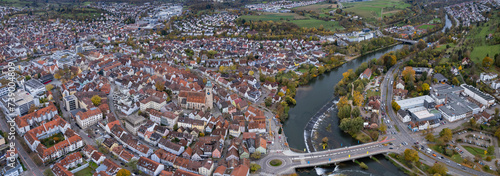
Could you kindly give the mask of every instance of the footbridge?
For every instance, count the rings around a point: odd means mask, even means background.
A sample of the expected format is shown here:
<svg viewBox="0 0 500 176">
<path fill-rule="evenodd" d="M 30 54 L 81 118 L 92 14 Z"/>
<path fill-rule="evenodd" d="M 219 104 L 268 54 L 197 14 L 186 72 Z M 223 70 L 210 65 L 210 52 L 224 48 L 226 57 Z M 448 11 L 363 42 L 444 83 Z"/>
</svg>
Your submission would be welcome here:
<svg viewBox="0 0 500 176">
<path fill-rule="evenodd" d="M 330 164 L 336 164 L 347 161 L 353 161 L 360 158 L 371 157 L 374 155 L 389 153 L 393 150 L 391 145 L 384 146 L 383 144 L 391 141 L 395 139 L 386 140 L 359 145 L 316 152 L 310 153 L 297 153 L 289 150 L 283 151 L 275 151 L 271 152 L 265 157 L 258 161 L 262 169 L 262 172 L 271 175 L 277 175 L 294 173 L 296 168 L 312 167 Z M 273 166 L 269 163 L 273 160 L 280 160 L 282 164 L 278 166 Z"/>
</svg>

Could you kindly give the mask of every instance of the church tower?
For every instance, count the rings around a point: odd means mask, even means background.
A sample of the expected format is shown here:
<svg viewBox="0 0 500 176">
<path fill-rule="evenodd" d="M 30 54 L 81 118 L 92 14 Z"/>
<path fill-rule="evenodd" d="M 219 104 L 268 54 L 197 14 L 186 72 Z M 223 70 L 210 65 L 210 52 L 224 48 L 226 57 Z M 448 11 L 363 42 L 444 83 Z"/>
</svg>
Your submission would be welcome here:
<svg viewBox="0 0 500 176">
<path fill-rule="evenodd" d="M 213 109 L 213 88 L 212 84 L 210 80 L 208 80 L 206 85 L 204 89 L 205 91 L 205 106 L 208 108 Z"/>
</svg>

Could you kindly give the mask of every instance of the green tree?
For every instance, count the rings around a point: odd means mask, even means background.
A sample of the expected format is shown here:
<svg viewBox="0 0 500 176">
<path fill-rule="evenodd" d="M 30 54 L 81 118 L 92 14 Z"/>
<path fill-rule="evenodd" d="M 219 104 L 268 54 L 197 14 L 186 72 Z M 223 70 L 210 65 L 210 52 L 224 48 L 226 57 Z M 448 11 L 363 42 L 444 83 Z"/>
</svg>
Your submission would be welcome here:
<svg viewBox="0 0 500 176">
<path fill-rule="evenodd" d="M 402 72 L 403 80 L 404 78 L 405 83 L 408 83 L 409 81 L 414 82 L 415 80 L 415 70 L 411 67 L 405 67 L 405 68 Z"/>
<path fill-rule="evenodd" d="M 380 130 L 383 134 L 384 133 L 387 131 L 387 125 L 385 124 L 381 124 L 379 128 L 379 132 Z"/>
<path fill-rule="evenodd" d="M 413 149 L 406 149 L 404 152 L 404 159 L 407 161 L 413 162 L 415 163 L 419 161 L 418 151 L 417 151 Z"/>
<path fill-rule="evenodd" d="M 178 129 L 178 125 L 176 124 L 178 123 L 174 124 L 173 129 L 175 131 L 179 130 Z"/>
<path fill-rule="evenodd" d="M 353 96 L 353 104 L 356 106 L 362 106 L 363 100 L 364 100 L 363 95 L 359 92 L 358 91 L 354 91 Z"/>
<path fill-rule="evenodd" d="M 251 154 L 251 158 L 256 159 L 257 160 L 261 158 L 261 153 L 257 151 Z"/>
<path fill-rule="evenodd" d="M 457 85 L 457 87 L 460 83 L 460 81 L 456 78 L 458 77 L 453 77 L 452 79 L 452 83 L 453 85 Z"/>
<path fill-rule="evenodd" d="M 101 97 L 97 96 L 99 95 L 94 95 L 91 99 L 91 100 L 94 105 L 95 106 L 99 106 L 101 103 Z"/>
<path fill-rule="evenodd" d="M 489 68 L 493 63 L 493 59 L 489 58 L 491 57 L 485 56 L 487 57 L 483 58 L 482 63 L 483 67 Z"/>
<path fill-rule="evenodd" d="M 155 83 L 155 87 L 157 91 L 164 91 L 165 89 L 164 83 L 163 85 L 162 83 L 158 81 L 158 82 Z"/>
<path fill-rule="evenodd" d="M 260 169 L 262 167 L 260 165 L 253 163 L 251 164 L 250 165 L 250 169 L 252 173 L 254 173 Z"/>
<path fill-rule="evenodd" d="M 495 147 L 493 146 L 489 146 L 487 149 L 487 153 L 493 155 L 494 155 L 495 151 Z"/>
<path fill-rule="evenodd" d="M 469 121 L 469 123 L 471 127 L 475 127 L 476 125 L 476 120 L 473 118 L 472 117 Z"/>
<path fill-rule="evenodd" d="M 434 142 L 435 139 L 433 134 L 432 133 L 428 133 L 425 138 L 427 140 L 431 142 Z"/>
<path fill-rule="evenodd" d="M 129 170 L 125 169 L 121 169 L 118 171 L 116 176 L 130 176 L 131 174 L 131 172 Z"/>
<path fill-rule="evenodd" d="M 48 84 L 47 83 L 46 88 L 47 91 L 51 91 L 54 87 L 52 84 Z"/>
<path fill-rule="evenodd" d="M 342 130 L 352 135 L 358 133 L 363 127 L 364 119 L 363 121 L 362 117 L 358 117 L 354 118 L 347 118 L 341 119 L 341 122 L 339 126 Z"/>
<path fill-rule="evenodd" d="M 346 106 L 341 107 L 338 112 L 338 117 L 341 119 L 349 118 L 351 114 L 351 109 L 350 105 L 346 105 Z"/>
<path fill-rule="evenodd" d="M 54 175 L 51 169 L 49 168 L 48 168 L 43 172 L 44 176 L 54 176 Z"/>
<path fill-rule="evenodd" d="M 338 109 L 339 108 L 344 107 L 344 106 L 349 104 L 348 102 L 348 98 L 345 96 L 341 96 L 337 104 Z"/>
<path fill-rule="evenodd" d="M 425 95 L 429 94 L 430 88 L 429 84 L 425 83 L 423 83 L 422 86 L 422 91 L 423 91 Z"/>
<path fill-rule="evenodd" d="M 445 128 L 439 133 L 440 137 L 445 141 L 443 142 L 447 142 L 451 140 L 452 138 L 452 133 L 451 129 L 447 128 Z"/>
<path fill-rule="evenodd" d="M 394 101 L 392 101 L 391 106 L 392 104 L 392 107 L 395 111 L 399 111 L 400 107 L 401 109 L 400 105 L 396 104 L 398 103 Z"/>
<path fill-rule="evenodd" d="M 429 173 L 434 174 L 446 175 L 448 171 L 447 167 L 444 164 L 440 163 L 436 163 L 430 168 L 429 169 Z"/>
<path fill-rule="evenodd" d="M 269 97 L 265 99 L 265 103 L 266 107 L 268 107 L 272 106 L 272 99 L 273 98 Z"/>
<path fill-rule="evenodd" d="M 351 111 L 351 116 L 353 117 L 357 117 L 361 115 L 360 109 L 358 107 L 354 107 Z"/>
<path fill-rule="evenodd" d="M 136 159 L 129 159 L 131 160 L 127 163 L 125 164 L 129 167 L 132 168 L 133 171 L 136 171 L 137 169 L 137 164 L 138 160 Z"/>
</svg>

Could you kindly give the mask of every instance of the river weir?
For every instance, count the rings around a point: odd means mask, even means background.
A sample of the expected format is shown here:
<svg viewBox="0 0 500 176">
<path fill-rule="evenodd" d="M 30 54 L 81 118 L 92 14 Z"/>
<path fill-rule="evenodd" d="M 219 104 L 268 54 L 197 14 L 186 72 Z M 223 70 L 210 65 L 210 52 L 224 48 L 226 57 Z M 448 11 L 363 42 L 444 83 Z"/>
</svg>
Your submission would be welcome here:
<svg viewBox="0 0 500 176">
<path fill-rule="evenodd" d="M 289 119 L 283 123 L 283 129 L 285 133 L 290 147 L 299 150 L 307 150 L 307 152 L 313 152 L 319 150 L 315 145 L 319 146 L 323 137 L 329 138 L 327 149 L 337 148 L 354 145 L 358 145 L 358 142 L 349 135 L 340 130 L 338 126 L 340 121 L 337 115 L 336 101 L 334 101 L 334 86 L 343 78 L 342 74 L 350 69 L 355 70 L 362 63 L 372 59 L 377 59 L 386 53 L 397 50 L 403 47 L 402 43 L 361 56 L 342 65 L 314 79 L 308 84 L 297 88 L 296 99 L 296 106 L 290 109 L 289 114 Z M 358 162 L 363 162 L 370 168 L 367 170 L 362 170 L 357 164 L 350 162 L 342 163 L 336 166 L 323 167 L 312 169 L 301 169 L 298 175 L 336 175 L 340 173 L 351 176 L 395 176 L 406 175 L 383 156 L 374 156 L 378 161 L 368 158 L 359 159 Z M 446 28 L 450 28 L 452 24 L 447 14 L 444 19 L 446 19 L 445 26 L 442 30 L 443 33 Z"/>
<path fill-rule="evenodd" d="M 349 135 L 339 129 L 339 119 L 337 116 L 336 100 L 339 97 L 334 97 L 334 86 L 343 78 L 342 74 L 350 69 L 354 70 L 362 63 L 375 58 L 378 58 L 384 54 L 402 48 L 404 44 L 398 44 L 357 58 L 342 65 L 324 74 L 319 76 L 308 84 L 297 88 L 296 99 L 297 104 L 289 112 L 289 119 L 283 123 L 283 129 L 290 147 L 298 150 L 310 152 L 316 151 L 321 149 L 320 144 L 322 138 L 327 137 L 329 141 L 326 149 L 331 149 L 354 145 L 359 143 Z M 382 156 L 374 156 L 380 161 L 378 162 L 368 158 L 364 158 L 357 161 L 363 162 L 369 166 L 369 170 L 362 170 L 359 165 L 351 162 L 342 163 L 338 166 L 322 167 L 317 173 L 315 169 L 301 169 L 298 175 L 326 175 L 342 173 L 348 175 L 360 176 L 377 175 L 403 175 L 405 174 Z M 329 130 L 325 129 L 330 126 Z"/>
<path fill-rule="evenodd" d="M 319 125 L 324 118 L 329 117 L 330 117 L 330 112 L 334 110 L 335 107 L 338 102 L 338 100 L 331 99 L 327 104 L 326 104 L 312 117 L 311 118 L 307 124 L 304 130 L 304 139 L 306 146 L 307 152 L 313 152 L 317 151 L 317 150 L 312 141 L 318 137 L 314 135 Z"/>
</svg>

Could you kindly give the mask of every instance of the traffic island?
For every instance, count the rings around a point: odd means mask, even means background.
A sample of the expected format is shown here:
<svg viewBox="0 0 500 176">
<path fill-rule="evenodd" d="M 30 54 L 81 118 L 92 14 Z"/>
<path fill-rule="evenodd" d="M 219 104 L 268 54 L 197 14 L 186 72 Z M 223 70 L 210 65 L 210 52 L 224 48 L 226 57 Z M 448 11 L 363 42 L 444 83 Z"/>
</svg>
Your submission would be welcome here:
<svg viewBox="0 0 500 176">
<path fill-rule="evenodd" d="M 272 160 L 268 163 L 272 166 L 276 167 L 281 166 L 283 161 L 279 159 L 274 159 Z"/>
</svg>

